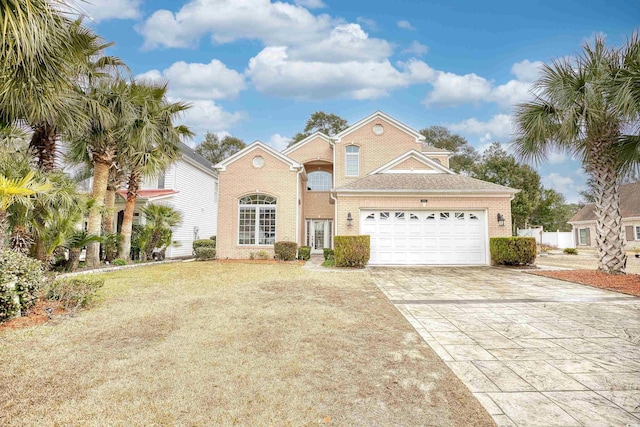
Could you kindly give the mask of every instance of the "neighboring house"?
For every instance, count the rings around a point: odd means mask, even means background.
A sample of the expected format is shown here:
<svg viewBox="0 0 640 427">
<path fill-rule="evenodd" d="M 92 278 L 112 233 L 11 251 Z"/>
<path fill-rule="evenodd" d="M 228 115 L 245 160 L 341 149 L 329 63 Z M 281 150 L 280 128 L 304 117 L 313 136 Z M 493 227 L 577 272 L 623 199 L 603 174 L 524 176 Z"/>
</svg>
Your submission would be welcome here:
<svg viewBox="0 0 640 427">
<path fill-rule="evenodd" d="M 636 246 L 640 246 L 640 182 L 622 185 L 619 190 L 620 200 L 620 212 L 622 219 L 622 229 L 626 248 L 630 249 Z M 572 226 L 578 248 L 583 247 L 596 247 L 596 216 L 594 204 L 587 204 L 573 216 L 569 222 Z"/>
<path fill-rule="evenodd" d="M 315 254 L 333 246 L 333 236 L 367 234 L 371 236 L 371 264 L 472 264 L 485 265 L 490 263 L 488 243 L 490 237 L 511 235 L 511 200 L 517 190 L 456 174 L 448 168 L 450 152 L 425 145 L 421 134 L 382 112 L 376 112 L 331 138 L 318 132 L 280 153 L 258 140 L 215 166 L 219 172 L 219 219 L 223 225 L 218 232 L 218 258 L 248 258 L 252 252 L 265 250 L 273 254 L 273 242 L 287 240 L 310 246 Z"/>
<path fill-rule="evenodd" d="M 165 204 L 171 206 L 182 214 L 182 223 L 173 229 L 173 240 L 177 243 L 167 248 L 165 255 L 168 259 L 192 255 L 192 244 L 194 240 L 208 238 L 217 234 L 217 200 L 218 178 L 213 164 L 199 155 L 192 149 L 186 145 L 181 143 L 181 157 L 175 162 L 160 176 L 145 179 L 141 187 L 136 203 L 136 209 L 134 215 L 134 224 L 141 224 L 145 222 L 140 209 L 149 203 Z M 116 210 L 117 232 L 121 226 L 126 198 L 126 189 L 118 191 L 115 206 Z"/>
</svg>

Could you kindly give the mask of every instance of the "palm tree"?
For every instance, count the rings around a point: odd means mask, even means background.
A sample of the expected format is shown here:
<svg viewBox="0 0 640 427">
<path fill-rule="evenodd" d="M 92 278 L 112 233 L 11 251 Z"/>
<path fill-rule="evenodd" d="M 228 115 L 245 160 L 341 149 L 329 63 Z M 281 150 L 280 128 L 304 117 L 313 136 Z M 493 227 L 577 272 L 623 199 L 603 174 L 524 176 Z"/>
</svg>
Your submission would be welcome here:
<svg viewBox="0 0 640 427">
<path fill-rule="evenodd" d="M 188 108 L 187 104 L 181 102 L 171 103 L 166 101 L 167 84 L 133 83 L 133 90 L 135 94 L 134 101 L 137 112 L 136 118 L 129 130 L 129 142 L 121 152 L 121 156 L 129 171 L 127 187 L 127 195 L 121 230 L 122 240 L 118 253 L 119 258 L 126 259 L 130 258 L 131 237 L 135 205 L 143 176 L 156 176 L 161 173 L 173 162 L 179 157 L 180 150 L 179 146 L 180 136 L 191 136 L 192 134 L 185 126 L 173 126 L 173 119 Z"/>
<path fill-rule="evenodd" d="M 150 204 L 145 207 L 142 210 L 146 220 L 145 229 L 146 236 L 144 240 L 144 246 L 142 249 L 142 261 L 146 260 L 152 257 L 154 249 L 158 248 L 163 252 L 172 242 L 172 228 L 180 224 L 182 220 L 182 216 L 180 212 L 169 206 L 160 204 Z"/>
<path fill-rule="evenodd" d="M 66 241 L 61 245 L 69 250 L 69 256 L 65 270 L 71 272 L 77 270 L 79 264 L 80 256 L 82 249 L 87 246 L 94 243 L 100 243 L 103 239 L 99 236 L 93 235 L 81 230 L 77 230 L 66 239 Z"/>
<path fill-rule="evenodd" d="M 596 238 L 599 261 L 599 270 L 614 274 L 624 273 L 626 262 L 619 204 L 619 185 L 625 160 L 620 156 L 620 142 L 628 136 L 623 134 L 630 124 L 613 102 L 609 89 L 620 71 L 620 49 L 606 48 L 604 38 L 596 37 L 593 45 L 585 44 L 580 54 L 574 59 L 561 59 L 543 67 L 542 76 L 534 86 L 535 100 L 518 106 L 516 112 L 517 137 L 514 142 L 515 151 L 522 158 L 537 161 L 544 160 L 550 151 L 555 150 L 568 153 L 582 160 L 584 168 L 593 180 L 596 210 Z"/>
</svg>

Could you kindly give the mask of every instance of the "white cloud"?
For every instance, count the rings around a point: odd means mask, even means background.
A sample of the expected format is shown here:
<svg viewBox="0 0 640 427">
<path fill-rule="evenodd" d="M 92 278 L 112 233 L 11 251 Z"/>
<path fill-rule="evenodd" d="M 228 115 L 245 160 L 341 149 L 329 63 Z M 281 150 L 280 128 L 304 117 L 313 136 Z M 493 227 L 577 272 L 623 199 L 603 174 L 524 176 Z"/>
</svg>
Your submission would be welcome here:
<svg viewBox="0 0 640 427">
<path fill-rule="evenodd" d="M 388 95 L 391 90 L 402 87 L 406 87 L 413 83 L 426 81 L 433 76 L 433 70 L 426 64 L 420 61 L 414 60 L 399 64 L 401 69 L 395 68 L 388 60 L 348 61 L 337 63 L 314 61 L 301 61 L 290 58 L 286 47 L 267 47 L 249 61 L 249 66 L 245 73 L 258 91 L 278 96 L 305 99 L 325 99 L 339 97 L 346 97 L 354 99 L 372 99 Z"/>
<path fill-rule="evenodd" d="M 452 73 L 439 71 L 436 75 L 435 79 L 430 82 L 434 89 L 428 93 L 427 97 L 424 101 L 425 105 L 432 105 L 453 106 L 471 102 L 476 103 L 482 101 L 486 101 L 491 93 L 492 85 L 489 81 L 473 73 L 464 75 L 460 75 Z"/>
<path fill-rule="evenodd" d="M 405 20 L 399 20 L 401 21 L 397 21 L 397 26 L 402 29 L 411 30 L 415 30 L 416 28 L 412 26 L 412 25 L 409 21 Z"/>
<path fill-rule="evenodd" d="M 580 198 L 579 191 L 581 190 L 581 186 L 577 185 L 575 181 L 570 177 L 561 175 L 554 172 L 542 177 L 541 181 L 544 186 L 555 190 L 563 194 L 569 203 L 576 203 Z"/>
<path fill-rule="evenodd" d="M 304 7 L 310 9 L 325 8 L 327 4 L 324 4 L 322 0 L 296 0 L 295 3 L 296 5 Z"/>
<path fill-rule="evenodd" d="M 267 144 L 278 151 L 282 151 L 287 148 L 288 145 L 292 138 L 288 138 L 283 136 L 279 134 L 272 134 Z"/>
<path fill-rule="evenodd" d="M 546 162 L 550 164 L 560 164 L 564 163 L 567 159 L 568 158 L 566 154 L 557 152 L 551 152 L 547 157 L 547 158 Z"/>
<path fill-rule="evenodd" d="M 529 100 L 532 96 L 530 91 L 532 86 L 531 83 L 519 81 L 520 80 L 511 80 L 505 84 L 494 87 L 486 100 L 496 102 L 501 107 L 505 109 L 510 109 L 515 105 Z"/>
<path fill-rule="evenodd" d="M 192 106 L 180 119 L 175 122 L 186 125 L 197 135 L 201 135 L 208 131 L 211 132 L 222 132 L 231 127 L 239 121 L 247 117 L 246 113 L 242 112 L 237 112 L 231 113 L 227 112 L 213 101 L 207 100 L 196 100 L 190 102 Z M 177 100 L 172 98 L 170 100 L 174 102 Z"/>
<path fill-rule="evenodd" d="M 363 17 L 358 17 L 356 20 L 357 23 L 371 31 L 378 31 L 379 27 L 376 21 L 375 20 Z"/>
<path fill-rule="evenodd" d="M 498 141 L 504 142 L 511 139 L 513 128 L 513 120 L 511 116 L 506 114 L 500 114 L 493 116 L 489 121 L 481 121 L 474 118 L 469 119 L 456 123 L 444 125 L 454 132 L 464 133 L 481 137 L 481 142 L 488 143 Z"/>
<path fill-rule="evenodd" d="M 314 15 L 304 7 L 288 3 L 259 0 L 230 1 L 226 0 L 191 0 L 175 13 L 165 9 L 156 11 L 137 29 L 144 36 L 144 48 L 167 47 L 192 47 L 204 34 L 210 34 L 213 41 L 217 43 L 226 43 L 240 39 L 259 40 L 268 45 L 299 45 L 321 40 L 336 23 L 326 14 Z"/>
<path fill-rule="evenodd" d="M 208 64 L 198 63 L 187 63 L 183 61 L 174 63 L 168 68 L 162 71 L 156 70 L 151 70 L 137 76 L 136 80 L 154 80 L 163 79 L 169 81 L 171 93 L 175 96 L 190 99 L 217 99 L 232 98 L 238 95 L 239 91 L 245 89 L 246 85 L 244 76 L 237 71 L 227 68 L 225 64 L 215 59 Z"/>
<path fill-rule="evenodd" d="M 84 12 L 93 20 L 97 22 L 112 19 L 136 19 L 140 18 L 142 14 L 140 8 L 142 0 L 88 0 L 88 2 L 79 2 L 75 4 L 75 8 L 79 9 L 81 13 Z"/>
<path fill-rule="evenodd" d="M 429 49 L 428 46 L 425 45 L 415 40 L 407 47 L 407 48 L 402 51 L 402 53 L 407 53 L 412 54 L 417 56 L 421 56 L 427 53 Z"/>
<path fill-rule="evenodd" d="M 537 80 L 540 76 L 542 67 L 545 64 L 541 61 L 534 61 L 532 62 L 526 59 L 522 61 L 514 64 L 511 69 L 512 74 L 514 74 L 519 81 L 526 82 L 533 82 Z"/>
</svg>

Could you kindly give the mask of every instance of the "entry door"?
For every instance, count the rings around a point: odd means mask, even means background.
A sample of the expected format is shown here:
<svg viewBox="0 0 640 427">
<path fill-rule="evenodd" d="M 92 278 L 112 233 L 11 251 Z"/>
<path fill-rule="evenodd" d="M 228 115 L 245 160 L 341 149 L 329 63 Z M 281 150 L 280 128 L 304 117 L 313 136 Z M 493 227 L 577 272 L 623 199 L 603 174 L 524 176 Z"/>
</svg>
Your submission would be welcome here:
<svg viewBox="0 0 640 427">
<path fill-rule="evenodd" d="M 324 248 L 331 248 L 332 238 L 332 220 L 307 220 L 307 245 L 310 246 L 313 253 L 322 253 Z"/>
</svg>

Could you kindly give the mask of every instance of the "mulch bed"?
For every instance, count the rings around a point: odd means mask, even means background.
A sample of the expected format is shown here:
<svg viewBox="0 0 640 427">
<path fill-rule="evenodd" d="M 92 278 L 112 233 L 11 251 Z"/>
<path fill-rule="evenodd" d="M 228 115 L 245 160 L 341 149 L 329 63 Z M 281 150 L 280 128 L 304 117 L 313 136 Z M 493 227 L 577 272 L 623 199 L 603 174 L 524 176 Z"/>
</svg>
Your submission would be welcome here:
<svg viewBox="0 0 640 427">
<path fill-rule="evenodd" d="M 533 274 L 554 278 L 567 281 L 591 286 L 636 296 L 640 296 L 640 275 L 635 274 L 621 275 L 611 275 L 599 271 L 589 270 L 567 270 L 565 271 L 544 271 L 530 272 Z"/>
<path fill-rule="evenodd" d="M 32 307 L 26 315 L 19 317 L 0 323 L 0 331 L 19 329 L 33 326 L 45 324 L 55 316 L 65 313 L 65 311 L 56 301 L 44 300 L 40 300 Z M 54 311 L 47 313 L 46 308 L 50 308 Z"/>
</svg>

